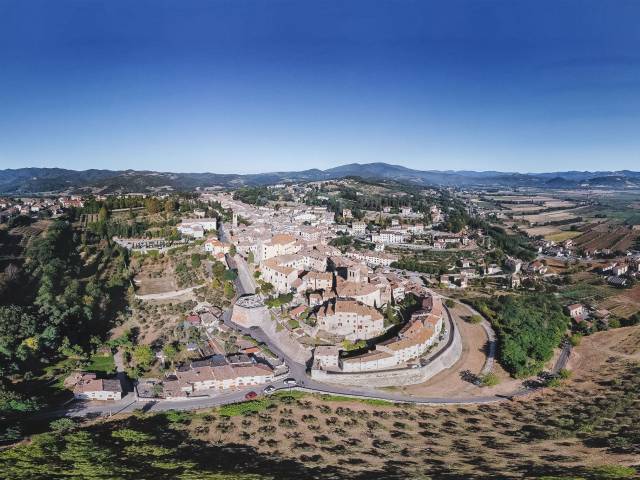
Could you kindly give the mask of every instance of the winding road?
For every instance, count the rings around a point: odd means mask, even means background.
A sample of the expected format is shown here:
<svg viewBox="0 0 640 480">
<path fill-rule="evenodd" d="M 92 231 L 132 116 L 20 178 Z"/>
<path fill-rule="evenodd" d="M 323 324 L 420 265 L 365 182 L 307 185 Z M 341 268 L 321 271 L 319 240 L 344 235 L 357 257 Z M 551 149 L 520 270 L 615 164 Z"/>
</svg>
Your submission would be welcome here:
<svg viewBox="0 0 640 480">
<path fill-rule="evenodd" d="M 385 400 L 390 402 L 422 404 L 476 404 L 498 402 L 509 400 L 529 394 L 536 389 L 523 387 L 506 395 L 494 395 L 463 397 L 422 397 L 366 388 L 323 383 L 312 379 L 307 373 L 309 365 L 297 361 L 281 349 L 277 342 L 259 327 L 245 328 L 231 322 L 231 307 L 223 313 L 224 324 L 242 334 L 246 334 L 267 345 L 269 349 L 285 361 L 289 368 L 288 376 L 295 379 L 298 385 L 296 390 L 361 398 Z M 247 392 L 253 391 L 261 392 L 261 386 L 217 394 L 213 396 L 191 397 L 182 400 L 136 401 L 134 393 L 129 393 L 121 401 L 106 403 L 75 401 L 63 409 L 38 414 L 38 416 L 51 417 L 66 415 L 71 416 L 100 416 L 139 410 L 147 411 L 192 410 L 207 408 L 243 401 Z M 243 258 L 237 255 L 227 258 L 230 267 L 238 269 L 238 276 L 236 280 L 237 297 L 255 292 L 255 282 Z M 485 330 L 489 339 L 487 359 L 481 373 L 489 373 L 493 368 L 496 351 L 496 338 L 493 330 L 483 316 L 482 326 Z M 568 342 L 563 345 L 563 349 L 551 373 L 556 373 L 565 367 L 571 352 L 571 347 Z M 290 389 L 280 380 L 271 384 L 278 390 Z M 445 307 L 450 323 L 450 333 L 456 327 L 448 308 Z M 221 235 L 224 240 L 227 235 L 221 227 Z M 474 314 L 481 315 L 470 307 L 465 305 Z"/>
</svg>

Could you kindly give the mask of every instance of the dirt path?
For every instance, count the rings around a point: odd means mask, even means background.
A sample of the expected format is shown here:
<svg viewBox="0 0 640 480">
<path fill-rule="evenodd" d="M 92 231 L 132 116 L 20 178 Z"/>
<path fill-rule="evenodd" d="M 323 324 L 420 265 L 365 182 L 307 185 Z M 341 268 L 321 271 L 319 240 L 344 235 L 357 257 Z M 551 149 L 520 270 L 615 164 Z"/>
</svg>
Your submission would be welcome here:
<svg viewBox="0 0 640 480">
<path fill-rule="evenodd" d="M 203 284 L 190 287 L 181 290 L 177 290 L 166 292 L 141 295 L 136 294 L 136 298 L 143 300 L 161 300 L 179 297 L 186 294 L 190 293 L 194 290 L 205 286 L 205 284 Z"/>
<path fill-rule="evenodd" d="M 481 396 L 495 393 L 487 389 L 482 389 L 463 379 L 463 372 L 467 371 L 474 375 L 479 375 L 487 362 L 487 344 L 489 339 L 485 330 L 480 324 L 470 324 L 460 317 L 469 315 L 469 311 L 462 305 L 457 304 L 450 310 L 461 335 L 463 348 L 460 360 L 451 368 L 440 373 L 424 383 L 403 387 L 398 390 L 407 394 L 417 396 L 447 396 L 451 397 L 476 395 Z M 492 363 L 491 368 L 496 368 Z"/>
</svg>

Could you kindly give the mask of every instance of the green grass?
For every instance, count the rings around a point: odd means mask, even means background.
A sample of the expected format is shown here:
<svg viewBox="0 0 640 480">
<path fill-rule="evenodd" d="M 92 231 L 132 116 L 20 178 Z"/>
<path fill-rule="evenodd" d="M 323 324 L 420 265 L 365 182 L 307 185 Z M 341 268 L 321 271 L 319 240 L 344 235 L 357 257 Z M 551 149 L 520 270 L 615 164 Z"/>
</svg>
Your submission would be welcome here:
<svg viewBox="0 0 640 480">
<path fill-rule="evenodd" d="M 298 390 L 281 390 L 271 395 L 271 398 L 275 398 L 279 399 L 288 397 L 289 398 L 297 399 L 305 397 L 307 394 L 306 392 Z"/>
<path fill-rule="evenodd" d="M 256 399 L 244 402 L 225 405 L 219 407 L 217 411 L 222 416 L 229 416 L 227 417 L 242 415 L 251 412 L 260 412 L 266 410 L 273 402 L 267 399 Z"/>
<path fill-rule="evenodd" d="M 602 300 L 614 293 L 610 288 L 605 285 L 593 285 L 586 283 L 576 283 L 578 284 L 571 285 L 564 289 L 560 293 L 560 297 L 568 300 L 577 301 L 583 301 L 589 299 L 597 300 Z"/>
<path fill-rule="evenodd" d="M 114 360 L 113 355 L 94 354 L 90 359 L 90 363 L 87 367 L 87 371 L 98 373 L 110 374 L 115 372 L 116 368 Z"/>
<path fill-rule="evenodd" d="M 558 242 L 562 242 L 569 239 L 575 238 L 583 234 L 579 231 L 568 231 L 562 231 L 545 236 L 545 239 L 548 240 Z"/>
</svg>

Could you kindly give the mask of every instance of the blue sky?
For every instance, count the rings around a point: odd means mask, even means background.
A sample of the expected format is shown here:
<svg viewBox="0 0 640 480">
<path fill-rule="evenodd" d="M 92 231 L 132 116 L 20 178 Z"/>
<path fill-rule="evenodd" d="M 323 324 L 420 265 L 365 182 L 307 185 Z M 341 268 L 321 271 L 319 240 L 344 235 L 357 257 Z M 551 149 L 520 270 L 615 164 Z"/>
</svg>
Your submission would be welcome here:
<svg viewBox="0 0 640 480">
<path fill-rule="evenodd" d="M 636 1 L 361 1 L 195 1 L 0 0 L 0 168 L 35 166 L 239 173 L 329 167 L 352 162 L 388 162 L 421 169 L 456 169 L 524 171 L 640 169 L 640 2 Z"/>
</svg>

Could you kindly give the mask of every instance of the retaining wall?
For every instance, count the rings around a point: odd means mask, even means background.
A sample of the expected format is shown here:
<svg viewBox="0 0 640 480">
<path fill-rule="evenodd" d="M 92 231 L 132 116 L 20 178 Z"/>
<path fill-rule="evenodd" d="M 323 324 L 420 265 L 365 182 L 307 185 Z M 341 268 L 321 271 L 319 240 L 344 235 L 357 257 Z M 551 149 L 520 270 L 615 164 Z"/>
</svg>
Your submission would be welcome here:
<svg viewBox="0 0 640 480">
<path fill-rule="evenodd" d="M 315 369 L 311 370 L 311 377 L 316 381 L 345 385 L 352 385 L 376 387 L 393 386 L 399 386 L 422 383 L 444 370 L 451 367 L 460 359 L 462 352 L 462 342 L 459 330 L 455 324 L 450 314 L 447 310 L 451 332 L 448 345 L 427 365 L 416 368 L 408 368 L 351 373 L 337 372 L 330 372 Z"/>
</svg>

